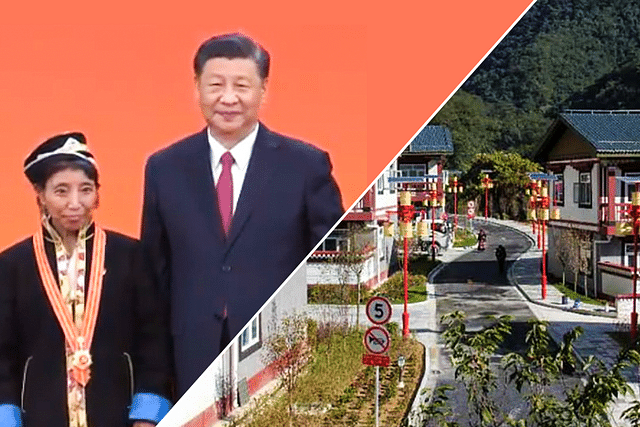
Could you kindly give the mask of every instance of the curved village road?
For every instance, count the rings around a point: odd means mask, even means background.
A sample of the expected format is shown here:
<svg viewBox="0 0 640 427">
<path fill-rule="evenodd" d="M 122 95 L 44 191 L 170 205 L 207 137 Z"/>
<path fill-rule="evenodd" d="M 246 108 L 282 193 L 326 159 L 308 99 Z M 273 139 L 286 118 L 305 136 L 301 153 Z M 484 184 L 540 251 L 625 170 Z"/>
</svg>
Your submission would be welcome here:
<svg viewBox="0 0 640 427">
<path fill-rule="evenodd" d="M 520 350 L 524 347 L 524 338 L 528 320 L 535 318 L 526 301 L 517 288 L 508 282 L 506 272 L 515 259 L 530 248 L 532 242 L 522 234 L 510 228 L 494 223 L 478 222 L 476 230 L 483 228 L 487 234 L 486 250 L 482 251 L 475 249 L 467 252 L 446 264 L 432 279 L 430 287 L 435 297 L 437 329 L 442 330 L 439 320 L 442 315 L 457 310 L 465 312 L 467 319 L 467 330 L 480 330 L 492 323 L 488 316 L 510 315 L 514 317 L 512 333 L 497 353 L 503 353 Z M 459 381 L 455 381 L 453 368 L 449 361 L 449 356 L 440 339 L 436 338 L 435 346 L 431 347 L 429 361 L 431 369 L 429 380 L 423 382 L 422 386 L 428 388 L 443 384 L 450 384 L 456 387 L 449 400 L 457 416 L 456 420 L 462 425 L 467 425 L 469 409 L 466 404 L 466 394 Z M 526 407 L 513 389 L 501 383 L 495 395 L 497 401 L 501 402 L 501 409 L 513 416 L 523 416 L 526 411 Z M 504 272 L 500 273 L 495 256 L 495 250 L 498 245 L 504 245 L 507 253 L 507 264 Z M 501 358 L 497 357 L 492 360 L 497 364 Z"/>
<path fill-rule="evenodd" d="M 476 329 L 486 326 L 490 323 L 486 316 L 508 314 L 514 316 L 515 326 L 535 317 L 516 287 L 508 283 L 506 272 L 514 260 L 529 249 L 531 243 L 529 239 L 513 229 L 492 223 L 479 223 L 476 229 L 482 228 L 487 233 L 486 250 L 482 251 L 475 249 L 461 256 L 444 266 L 433 279 L 438 319 L 444 314 L 457 310 L 466 312 L 469 328 Z M 499 245 L 503 245 L 507 253 L 507 264 L 504 272 L 500 273 L 494 251 Z"/>
</svg>

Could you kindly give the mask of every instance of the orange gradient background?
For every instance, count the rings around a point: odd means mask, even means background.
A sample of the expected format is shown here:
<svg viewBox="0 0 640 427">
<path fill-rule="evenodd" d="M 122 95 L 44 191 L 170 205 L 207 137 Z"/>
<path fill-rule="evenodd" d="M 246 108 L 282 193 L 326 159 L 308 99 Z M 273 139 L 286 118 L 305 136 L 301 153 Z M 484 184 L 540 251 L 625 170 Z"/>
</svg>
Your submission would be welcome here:
<svg viewBox="0 0 640 427">
<path fill-rule="evenodd" d="M 208 2 L 187 0 L 166 5 L 161 2 L 142 4 L 131 1 L 114 0 L 106 3 L 74 2 L 19 3 L 4 7 L 0 20 L 0 145 L 0 248 L 33 233 L 38 221 L 34 194 L 22 172 L 22 161 L 37 144 L 56 133 L 71 130 L 84 131 L 100 166 L 102 186 L 98 221 L 106 227 L 138 236 L 142 196 L 144 161 L 149 154 L 205 126 L 195 103 L 191 59 L 200 42 L 212 35 L 241 30 L 264 45 L 272 54 L 272 72 L 262 121 L 272 129 L 313 143 L 330 152 L 336 177 L 347 209 L 440 105 L 529 4 L 532 0 L 507 0 L 389 3 L 386 9 L 372 9 L 371 2 L 327 0 L 315 3 L 282 1 Z"/>
</svg>

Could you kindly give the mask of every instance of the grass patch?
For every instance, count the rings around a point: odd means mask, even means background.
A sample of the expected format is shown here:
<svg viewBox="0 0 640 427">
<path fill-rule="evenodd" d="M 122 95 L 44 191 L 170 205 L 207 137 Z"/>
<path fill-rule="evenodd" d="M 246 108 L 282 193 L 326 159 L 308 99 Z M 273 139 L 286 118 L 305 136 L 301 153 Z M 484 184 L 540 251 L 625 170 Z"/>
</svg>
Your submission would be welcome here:
<svg viewBox="0 0 640 427">
<path fill-rule="evenodd" d="M 305 376 L 301 378 L 295 398 L 297 403 L 329 402 L 338 395 L 350 384 L 355 374 L 362 368 L 361 355 L 364 351 L 362 341 L 364 332 L 354 329 L 350 329 L 346 331 L 335 331 L 326 339 L 318 343 L 314 351 L 313 360 Z"/>
<path fill-rule="evenodd" d="M 308 286 L 308 304 L 348 304 L 355 305 L 357 301 L 357 290 L 356 285 L 322 284 Z M 424 255 L 410 259 L 409 265 L 408 302 L 411 303 L 425 301 L 427 296 L 425 283 L 428 275 L 442 261 L 438 260 L 432 261 L 430 256 Z M 387 297 L 393 304 L 404 303 L 404 292 L 402 271 L 398 271 L 390 277 L 379 287 L 372 291 L 367 290 L 361 287 L 361 304 L 365 303 L 372 295 L 381 295 Z"/>
<path fill-rule="evenodd" d="M 348 304 L 355 305 L 357 302 L 357 289 L 355 285 L 324 284 L 308 285 L 308 304 Z M 367 300 L 371 295 L 370 291 L 361 286 L 361 303 Z"/>
<path fill-rule="evenodd" d="M 266 427 L 278 426 L 315 427 L 334 425 L 370 425 L 373 415 L 373 398 L 375 379 L 375 371 L 373 367 L 363 365 L 361 360 L 364 349 L 362 344 L 363 330 L 348 328 L 339 323 L 331 324 L 318 324 L 316 328 L 310 328 L 312 356 L 298 383 L 293 399 L 296 409 L 293 418 L 289 415 L 283 390 L 256 400 L 252 408 L 231 422 L 231 426 Z M 399 426 L 415 389 L 419 385 L 420 376 L 424 369 L 424 347 L 412 339 L 404 340 L 398 334 L 399 327 L 397 323 L 391 323 L 386 326 L 392 336 L 392 346 L 389 353 L 392 362 L 389 367 L 380 369 L 381 381 L 381 426 Z M 399 354 L 406 358 L 406 363 L 403 376 L 405 389 L 397 389 L 400 372 L 397 363 Z M 312 408 L 325 408 L 321 412 Z"/>
<path fill-rule="evenodd" d="M 471 231 L 464 228 L 459 228 L 456 230 L 453 247 L 464 247 L 473 246 L 477 244 L 477 238 L 475 234 Z"/>
<path fill-rule="evenodd" d="M 552 284 L 559 292 L 573 300 L 580 299 L 581 302 L 589 304 L 604 306 L 608 302 L 605 300 L 597 299 L 578 293 L 571 289 L 565 286 L 560 283 L 555 283 L 557 284 Z"/>
<path fill-rule="evenodd" d="M 412 274 L 421 275 L 426 277 L 435 267 L 442 262 L 439 260 L 432 261 L 430 256 L 426 255 L 423 255 L 410 259 L 408 268 L 411 275 Z"/>
<path fill-rule="evenodd" d="M 375 291 L 375 295 L 385 296 L 393 304 L 399 304 L 404 302 L 404 292 L 403 273 L 400 271 L 391 276 L 388 280 Z M 408 278 L 408 302 L 411 303 L 425 301 L 427 297 L 425 284 L 427 279 L 424 275 L 412 275 L 410 274 Z"/>
</svg>

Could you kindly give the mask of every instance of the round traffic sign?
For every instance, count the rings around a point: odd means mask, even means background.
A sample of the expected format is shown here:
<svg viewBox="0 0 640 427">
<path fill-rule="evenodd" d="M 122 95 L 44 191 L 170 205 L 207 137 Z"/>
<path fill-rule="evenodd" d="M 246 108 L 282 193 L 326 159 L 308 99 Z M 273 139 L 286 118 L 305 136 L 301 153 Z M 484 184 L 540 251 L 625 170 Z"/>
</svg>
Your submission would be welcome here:
<svg viewBox="0 0 640 427">
<path fill-rule="evenodd" d="M 390 336 L 386 329 L 380 326 L 372 326 L 366 331 L 363 339 L 365 348 L 370 352 L 376 354 L 380 354 L 384 353 L 389 349 L 390 345 Z"/>
<path fill-rule="evenodd" d="M 391 305 L 387 298 L 379 296 L 374 296 L 367 302 L 366 309 L 366 314 L 369 320 L 373 323 L 379 325 L 387 323 L 389 321 L 392 312 Z"/>
</svg>

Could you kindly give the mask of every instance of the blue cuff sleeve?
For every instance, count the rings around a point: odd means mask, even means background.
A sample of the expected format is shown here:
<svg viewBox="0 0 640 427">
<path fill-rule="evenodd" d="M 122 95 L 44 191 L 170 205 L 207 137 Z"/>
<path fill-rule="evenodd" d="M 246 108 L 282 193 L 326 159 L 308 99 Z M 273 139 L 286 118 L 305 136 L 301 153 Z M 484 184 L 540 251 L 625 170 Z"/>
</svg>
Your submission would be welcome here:
<svg viewBox="0 0 640 427">
<path fill-rule="evenodd" d="M 136 393 L 133 398 L 130 412 L 129 413 L 129 420 L 134 421 L 141 421 L 141 420 L 159 423 L 162 419 L 169 411 L 171 407 L 171 403 L 165 398 L 155 394 L 149 393 Z"/>
<path fill-rule="evenodd" d="M 11 404 L 0 404 L 0 427 L 22 427 L 22 419 L 20 409 L 18 406 Z"/>
</svg>

